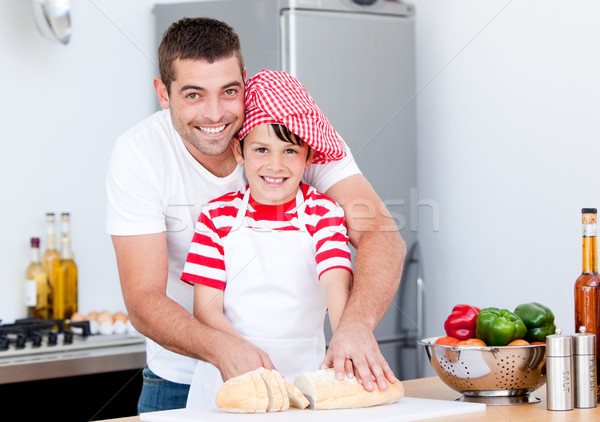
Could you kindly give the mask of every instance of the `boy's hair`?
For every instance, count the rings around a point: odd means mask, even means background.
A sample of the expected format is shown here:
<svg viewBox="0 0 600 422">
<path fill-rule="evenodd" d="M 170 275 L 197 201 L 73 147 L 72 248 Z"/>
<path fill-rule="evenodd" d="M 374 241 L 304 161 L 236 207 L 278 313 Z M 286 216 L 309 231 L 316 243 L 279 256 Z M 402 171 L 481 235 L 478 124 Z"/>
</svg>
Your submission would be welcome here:
<svg viewBox="0 0 600 422">
<path fill-rule="evenodd" d="M 306 143 L 301 138 L 292 132 L 284 125 L 274 123 L 269 125 L 273 128 L 274 132 L 279 139 L 285 142 L 291 143 L 302 147 Z M 241 152 L 243 158 L 243 153 L 244 139 L 239 140 Z M 307 155 L 307 160 L 310 155 L 311 149 L 310 145 L 306 145 L 308 146 Z"/>
<path fill-rule="evenodd" d="M 161 79 L 170 94 L 170 84 L 176 77 L 173 62 L 178 59 L 205 60 L 210 63 L 233 56 L 237 56 L 242 74 L 244 69 L 243 57 L 239 38 L 232 27 L 223 22 L 210 18 L 198 17 L 196 18 L 184 18 L 174 23 L 165 31 L 158 49 L 159 70 Z"/>
</svg>

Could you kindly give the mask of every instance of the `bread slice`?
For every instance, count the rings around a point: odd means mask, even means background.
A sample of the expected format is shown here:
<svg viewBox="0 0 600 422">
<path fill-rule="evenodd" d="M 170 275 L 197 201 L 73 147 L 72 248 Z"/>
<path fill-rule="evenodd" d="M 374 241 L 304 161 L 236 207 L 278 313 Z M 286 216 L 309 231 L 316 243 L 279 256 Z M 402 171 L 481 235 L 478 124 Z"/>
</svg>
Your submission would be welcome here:
<svg viewBox="0 0 600 422">
<path fill-rule="evenodd" d="M 258 401 L 256 383 L 251 373 L 246 373 L 230 379 L 224 383 L 217 393 L 215 399 L 215 405 L 219 408 L 229 412 L 240 413 L 255 413 L 258 406 Z"/>
<path fill-rule="evenodd" d="M 290 405 L 290 401 L 288 393 L 286 387 L 285 383 L 285 379 L 283 377 L 278 371 L 274 370 L 271 371 L 274 375 L 279 387 L 282 396 L 283 402 L 281 407 L 281 411 L 285 411 L 289 409 Z"/>
<path fill-rule="evenodd" d="M 309 400 L 311 409 L 319 410 L 324 409 L 336 409 L 365 407 L 383 404 L 392 403 L 401 399 L 404 394 L 404 388 L 401 382 L 389 383 L 387 390 L 379 390 L 376 384 L 374 391 L 370 392 L 366 391 L 362 385 L 357 382 L 356 378 L 346 378 L 343 380 L 336 380 L 334 368 L 330 368 L 302 374 L 296 377 L 294 384 Z"/>
<path fill-rule="evenodd" d="M 288 381 L 289 380 L 284 379 L 284 382 L 289 401 L 290 406 L 295 408 L 304 409 L 308 407 L 310 403 L 308 399 L 304 395 L 295 385 Z"/>
<path fill-rule="evenodd" d="M 255 396 L 257 400 L 257 405 L 255 411 L 257 413 L 262 413 L 266 412 L 269 404 L 269 399 L 265 382 L 259 372 L 261 368 L 249 372 L 255 384 Z M 243 397 L 242 393 L 237 393 L 239 394 Z"/>
<path fill-rule="evenodd" d="M 257 370 L 260 375 L 265 383 L 267 391 L 268 401 L 267 412 L 281 411 L 284 403 L 283 395 L 278 381 L 276 376 L 273 371 L 264 368 L 260 368 Z"/>
</svg>

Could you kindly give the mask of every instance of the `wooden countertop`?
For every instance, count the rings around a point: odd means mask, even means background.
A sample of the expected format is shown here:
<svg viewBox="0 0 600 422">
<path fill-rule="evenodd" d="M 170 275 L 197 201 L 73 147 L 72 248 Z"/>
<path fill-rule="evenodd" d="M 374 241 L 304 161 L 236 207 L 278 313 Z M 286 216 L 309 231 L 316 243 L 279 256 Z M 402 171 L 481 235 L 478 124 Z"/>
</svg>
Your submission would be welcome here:
<svg viewBox="0 0 600 422">
<path fill-rule="evenodd" d="M 600 407 L 589 409 L 574 409 L 570 411 L 547 411 L 546 406 L 546 390 L 544 386 L 534 392 L 534 396 L 541 399 L 540 403 L 505 406 L 487 406 L 485 412 L 472 413 L 433 419 L 426 419 L 430 421 L 461 422 L 481 421 L 498 422 L 587 422 L 600 419 Z M 437 377 L 426 378 L 403 381 L 407 397 L 426 398 L 442 400 L 454 400 L 461 395 L 448 387 Z M 139 416 L 113 419 L 110 422 L 140 422 Z"/>
</svg>

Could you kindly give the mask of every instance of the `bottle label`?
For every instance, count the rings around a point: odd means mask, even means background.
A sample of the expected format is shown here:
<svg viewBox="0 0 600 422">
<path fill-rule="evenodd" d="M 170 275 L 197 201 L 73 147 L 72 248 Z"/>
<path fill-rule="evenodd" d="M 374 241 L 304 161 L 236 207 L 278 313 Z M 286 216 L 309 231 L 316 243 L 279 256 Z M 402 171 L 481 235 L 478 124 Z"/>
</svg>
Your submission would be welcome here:
<svg viewBox="0 0 600 422">
<path fill-rule="evenodd" d="M 596 224 L 583 224 L 582 229 L 583 227 L 582 233 L 584 237 L 595 237 L 597 234 L 597 228 Z"/>
<path fill-rule="evenodd" d="M 25 281 L 25 305 L 28 307 L 35 307 L 37 304 L 37 284 L 35 279 L 29 279 Z"/>
</svg>

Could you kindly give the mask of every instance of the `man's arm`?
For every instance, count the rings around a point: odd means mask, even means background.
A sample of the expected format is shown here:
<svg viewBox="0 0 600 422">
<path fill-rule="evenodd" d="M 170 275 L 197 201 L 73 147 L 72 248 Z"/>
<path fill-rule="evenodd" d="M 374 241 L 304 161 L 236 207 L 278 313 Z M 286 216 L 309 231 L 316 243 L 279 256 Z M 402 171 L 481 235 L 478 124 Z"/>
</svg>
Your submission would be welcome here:
<svg viewBox="0 0 600 422">
<path fill-rule="evenodd" d="M 337 377 L 342 379 L 345 373 L 350 377 L 354 375 L 353 366 L 367 391 L 373 390 L 372 381 L 376 380 L 380 389 L 387 388 L 386 378 L 391 382 L 395 381 L 394 375 L 378 347 L 373 331 L 384 315 L 394 297 L 399 285 L 406 252 L 406 248 L 393 219 L 383 203 L 366 179 L 361 175 L 353 175 L 336 183 L 325 193 L 343 206 L 350 241 L 356 249 L 353 284 L 351 294 L 337 329 L 332 338 L 322 367 L 334 366 Z"/>
<path fill-rule="evenodd" d="M 174 352 L 210 362 L 220 370 L 224 380 L 262 366 L 268 365 L 270 361 L 267 355 L 247 342 L 206 326 L 200 322 L 186 310 L 166 295 L 166 291 L 168 264 L 166 238 L 165 232 L 135 236 L 112 236 L 124 300 L 131 322 L 140 333 L 150 338 L 162 346 Z"/>
</svg>

